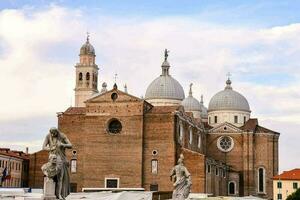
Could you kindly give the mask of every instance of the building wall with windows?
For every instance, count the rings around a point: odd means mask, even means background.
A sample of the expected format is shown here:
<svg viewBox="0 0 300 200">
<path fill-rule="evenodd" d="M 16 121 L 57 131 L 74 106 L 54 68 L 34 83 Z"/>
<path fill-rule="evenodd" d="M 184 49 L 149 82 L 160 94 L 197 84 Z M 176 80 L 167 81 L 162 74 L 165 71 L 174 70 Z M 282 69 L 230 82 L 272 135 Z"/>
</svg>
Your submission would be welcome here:
<svg viewBox="0 0 300 200">
<path fill-rule="evenodd" d="M 231 170 L 239 173 L 239 181 L 228 179 L 228 182 L 232 181 L 236 182 L 236 186 L 240 190 L 236 192 L 242 196 L 246 196 L 253 195 L 268 198 L 272 197 L 273 192 L 272 177 L 278 173 L 278 133 L 272 131 L 258 125 L 257 119 L 249 119 L 243 127 L 236 127 L 229 123 L 224 123 L 209 130 L 207 137 L 207 156 L 211 157 L 224 163 L 227 165 L 231 166 Z"/>
<path fill-rule="evenodd" d="M 0 183 L 1 187 L 28 187 L 28 175 L 29 159 L 28 154 L 21 151 L 14 151 L 7 148 L 0 148 L 0 180 L 1 180 L 3 173 L 3 172 L 6 168 L 7 173 L 10 176 L 4 182 Z"/>
<path fill-rule="evenodd" d="M 273 199 L 276 200 L 282 200 L 286 199 L 289 195 L 295 192 L 300 186 L 300 169 L 295 169 L 288 171 L 284 171 L 284 172 L 278 175 L 273 177 L 273 191 L 274 191 L 273 195 Z"/>
</svg>

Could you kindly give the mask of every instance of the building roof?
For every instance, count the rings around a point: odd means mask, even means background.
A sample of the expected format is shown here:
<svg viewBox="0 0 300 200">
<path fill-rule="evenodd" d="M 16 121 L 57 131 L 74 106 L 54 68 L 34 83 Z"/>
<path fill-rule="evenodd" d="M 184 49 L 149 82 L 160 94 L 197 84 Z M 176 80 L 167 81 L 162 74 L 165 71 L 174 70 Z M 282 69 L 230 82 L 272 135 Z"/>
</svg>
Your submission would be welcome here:
<svg viewBox="0 0 300 200">
<path fill-rule="evenodd" d="M 192 84 L 190 84 L 189 96 L 184 99 L 181 103 L 182 106 L 184 107 L 185 111 L 189 112 L 190 111 L 201 111 L 201 105 L 199 101 L 195 98 L 193 97 L 192 92 Z"/>
<path fill-rule="evenodd" d="M 212 111 L 227 110 L 233 110 L 250 112 L 250 107 L 248 102 L 246 98 L 242 95 L 236 91 L 233 90 L 231 86 L 231 81 L 229 78 L 226 82 L 227 85 L 224 90 L 221 91 L 214 95 L 211 99 L 209 103 L 208 110 L 208 112 Z"/>
<path fill-rule="evenodd" d="M 273 177 L 273 180 L 300 180 L 300 168 L 296 168 L 294 169 L 289 171 L 285 171 L 282 173 Z"/>
<path fill-rule="evenodd" d="M 183 88 L 178 81 L 173 78 L 169 73 L 170 64 L 169 63 L 165 57 L 165 60 L 162 65 L 162 74 L 150 83 L 146 91 L 145 98 L 146 100 L 155 99 L 166 99 L 179 100 L 183 100 L 185 97 Z"/>
<path fill-rule="evenodd" d="M 86 108 L 84 107 L 70 107 L 63 113 L 66 114 L 85 114 L 86 112 Z"/>
<path fill-rule="evenodd" d="M 248 131 L 256 133 L 268 133 L 281 134 L 277 132 L 264 127 L 259 125 L 258 123 L 258 119 L 256 118 L 251 118 L 253 119 L 249 119 L 244 125 L 239 128 L 244 131 Z"/>
<path fill-rule="evenodd" d="M 95 51 L 94 47 L 90 44 L 89 40 L 89 36 L 87 36 L 87 41 L 86 39 L 85 45 L 84 43 L 80 49 L 80 55 L 95 55 Z"/>
<path fill-rule="evenodd" d="M 29 154 L 26 153 L 22 151 L 11 150 L 8 148 L 0 148 L 0 155 L 2 155 L 16 158 L 28 160 L 29 158 Z"/>
</svg>

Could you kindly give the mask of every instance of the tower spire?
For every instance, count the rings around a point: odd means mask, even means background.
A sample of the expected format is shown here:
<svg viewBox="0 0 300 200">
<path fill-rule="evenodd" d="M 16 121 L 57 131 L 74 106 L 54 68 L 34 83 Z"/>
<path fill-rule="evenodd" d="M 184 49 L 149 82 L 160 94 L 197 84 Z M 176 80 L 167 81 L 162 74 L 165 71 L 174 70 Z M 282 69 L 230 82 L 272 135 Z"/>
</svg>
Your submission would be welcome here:
<svg viewBox="0 0 300 200">
<path fill-rule="evenodd" d="M 227 78 L 226 85 L 225 89 L 232 89 L 231 84 L 232 82 L 230 78 L 231 77 L 231 73 L 229 71 L 227 74 Z"/>
<path fill-rule="evenodd" d="M 87 34 L 87 37 L 86 42 L 89 43 L 90 32 L 89 34 L 89 32 L 85 33 Z"/>
<path fill-rule="evenodd" d="M 201 94 L 201 99 L 200 103 L 203 104 L 204 104 L 203 98 L 203 94 Z"/>
<path fill-rule="evenodd" d="M 169 75 L 169 71 L 170 65 L 167 59 L 168 59 L 169 54 L 169 50 L 165 49 L 164 54 L 164 62 L 162 64 L 162 75 L 165 76 Z"/>
<path fill-rule="evenodd" d="M 189 92 L 189 96 L 192 97 L 192 87 L 193 83 L 190 83 L 190 84 L 189 88 L 190 86 Z"/>
</svg>

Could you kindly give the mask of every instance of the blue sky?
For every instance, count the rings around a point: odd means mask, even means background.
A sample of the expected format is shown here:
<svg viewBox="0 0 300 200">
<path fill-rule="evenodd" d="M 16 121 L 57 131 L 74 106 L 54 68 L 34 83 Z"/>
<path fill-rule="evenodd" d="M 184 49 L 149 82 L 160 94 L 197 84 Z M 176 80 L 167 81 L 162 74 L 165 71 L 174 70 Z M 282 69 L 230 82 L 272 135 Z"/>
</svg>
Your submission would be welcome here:
<svg viewBox="0 0 300 200">
<path fill-rule="evenodd" d="M 12 0 L 8 1 L 0 1 L 0 9 L 19 9 L 23 7 L 30 7 L 43 9 L 52 4 L 58 5 L 71 8 L 79 8 L 86 11 L 91 16 L 96 15 L 99 13 L 106 15 L 121 17 L 125 16 L 151 18 L 174 15 L 186 16 L 199 15 L 209 21 L 228 24 L 233 24 L 263 26 L 272 26 L 298 22 L 300 18 L 299 9 L 300 11 L 300 1 L 287 0 L 283 1 L 265 0 L 261 1 L 257 0 L 249 1 L 233 0 L 229 1 L 203 0 L 153 0 L 149 1 L 131 0 L 114 0 L 110 1 L 104 0 L 91 0 L 87 1 L 83 0 L 59 0 L 55 1 L 39 0 Z"/>
<path fill-rule="evenodd" d="M 104 81 L 108 83 L 108 88 L 112 87 L 114 74 L 118 72 L 118 82 L 120 89 L 126 83 L 130 93 L 139 97 L 145 94 L 146 89 L 150 82 L 161 73 L 160 67 L 163 57 L 163 49 L 171 49 L 169 58 L 171 65 L 170 72 L 182 85 L 187 93 L 189 84 L 193 81 L 194 95 L 198 100 L 203 93 L 206 107 L 213 95 L 224 88 L 227 73 L 232 72 L 233 88 L 241 93 L 248 99 L 252 112 L 251 116 L 259 118 L 260 125 L 281 132 L 280 149 L 281 171 L 300 166 L 299 151 L 295 147 L 300 139 L 299 131 L 300 127 L 300 36 L 300 1 L 207 1 L 191 0 L 139 1 L 135 0 L 99 1 L 40 1 L 12 0 L 0 2 L 0 89 L 3 95 L 0 99 L 1 108 L 0 113 L 0 145 L 22 150 L 28 145 L 31 152 L 40 150 L 44 135 L 48 132 L 48 128 L 57 125 L 56 112 L 66 110 L 74 101 L 74 66 L 78 60 L 79 47 L 85 42 L 86 32 L 90 32 L 90 41 L 94 46 L 97 54 L 96 61 L 100 68 L 99 75 L 99 88 Z"/>
</svg>

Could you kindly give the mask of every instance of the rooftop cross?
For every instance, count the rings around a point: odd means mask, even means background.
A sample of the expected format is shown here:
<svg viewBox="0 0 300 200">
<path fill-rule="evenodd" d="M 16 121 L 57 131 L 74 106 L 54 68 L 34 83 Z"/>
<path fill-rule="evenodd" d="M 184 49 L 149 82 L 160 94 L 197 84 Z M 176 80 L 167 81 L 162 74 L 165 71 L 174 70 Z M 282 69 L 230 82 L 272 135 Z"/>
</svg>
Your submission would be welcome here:
<svg viewBox="0 0 300 200">
<path fill-rule="evenodd" d="M 228 80 L 230 80 L 231 75 L 232 76 L 230 72 L 229 71 L 226 75 Z"/>
<path fill-rule="evenodd" d="M 114 79 L 115 84 L 116 83 L 118 74 L 116 73 L 115 72 Z"/>
</svg>

